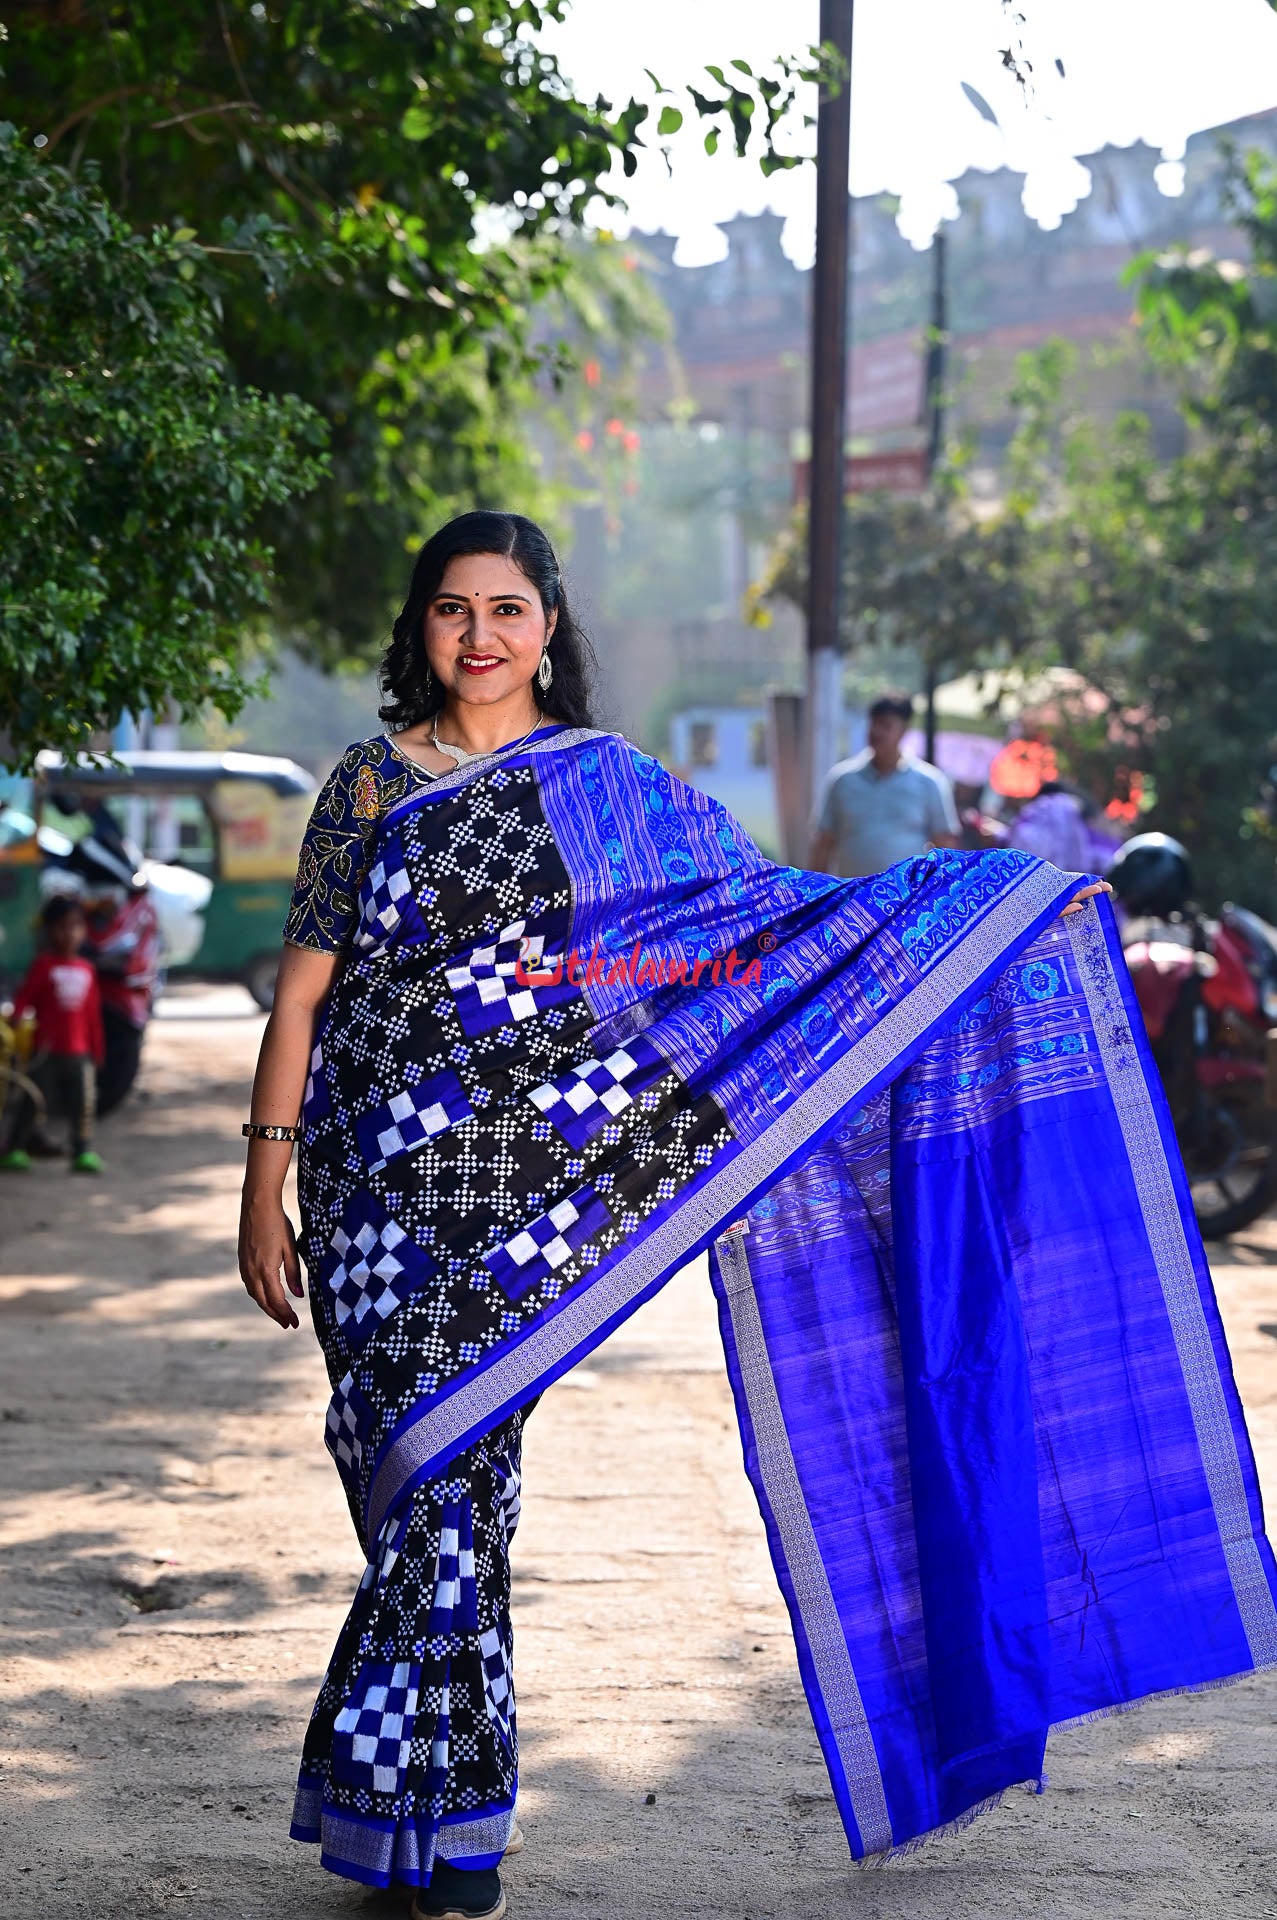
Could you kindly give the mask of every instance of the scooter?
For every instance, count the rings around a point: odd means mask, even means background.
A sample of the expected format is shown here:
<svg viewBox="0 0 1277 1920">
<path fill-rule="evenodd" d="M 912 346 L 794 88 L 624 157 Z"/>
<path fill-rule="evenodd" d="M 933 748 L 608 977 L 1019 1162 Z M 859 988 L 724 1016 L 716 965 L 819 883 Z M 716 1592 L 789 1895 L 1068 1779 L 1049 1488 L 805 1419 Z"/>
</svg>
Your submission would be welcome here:
<svg viewBox="0 0 1277 1920">
<path fill-rule="evenodd" d="M 1277 1201 L 1277 930 L 1247 909 L 1227 904 L 1215 920 L 1191 904 L 1191 870 L 1184 849 L 1163 835 L 1142 835 L 1122 847 L 1109 875 L 1123 909 L 1123 945 L 1191 1183 L 1199 1225 L 1205 1238 L 1223 1238 L 1253 1223 Z"/>
</svg>

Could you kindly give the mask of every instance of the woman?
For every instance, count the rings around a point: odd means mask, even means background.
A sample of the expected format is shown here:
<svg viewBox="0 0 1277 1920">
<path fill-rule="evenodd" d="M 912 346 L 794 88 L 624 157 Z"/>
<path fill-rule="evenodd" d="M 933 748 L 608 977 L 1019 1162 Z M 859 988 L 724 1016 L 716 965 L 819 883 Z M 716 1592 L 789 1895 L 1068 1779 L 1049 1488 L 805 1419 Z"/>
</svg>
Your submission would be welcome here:
<svg viewBox="0 0 1277 1920">
<path fill-rule="evenodd" d="M 414 1886 L 413 1915 L 494 1920 L 506 1909 L 497 1863 L 519 1843 L 507 1551 L 518 1510 L 520 1422 L 533 1400 L 696 1253 L 707 1247 L 747 1462 L 793 1625 L 800 1668 L 853 1855 L 881 1854 L 972 1813 L 1013 1783 L 1039 1784 L 1049 1726 L 1169 1688 L 1211 1685 L 1277 1658 L 1277 1582 L 1204 1259 L 1099 890 L 1024 854 L 935 852 L 850 884 L 771 865 L 719 806 L 587 719 L 585 657 L 548 541 L 517 516 L 467 514 L 423 548 L 383 671 L 391 733 L 350 748 L 321 795 L 304 845 L 275 1001 L 255 1081 L 240 1249 L 244 1285 L 280 1326 L 295 1328 L 300 1260 L 280 1199 L 293 1137 L 301 1137 L 302 1252 L 333 1389 L 327 1434 L 369 1562 L 310 1722 L 292 1826 L 332 1870 L 371 1884 Z"/>
</svg>

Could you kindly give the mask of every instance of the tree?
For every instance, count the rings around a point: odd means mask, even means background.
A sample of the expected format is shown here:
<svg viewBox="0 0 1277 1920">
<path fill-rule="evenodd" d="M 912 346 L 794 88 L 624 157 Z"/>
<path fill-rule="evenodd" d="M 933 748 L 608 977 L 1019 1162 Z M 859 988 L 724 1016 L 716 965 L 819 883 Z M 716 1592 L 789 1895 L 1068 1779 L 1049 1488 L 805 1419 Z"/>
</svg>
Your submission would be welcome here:
<svg viewBox="0 0 1277 1920">
<path fill-rule="evenodd" d="M 849 498 L 843 549 L 843 647 L 850 653 L 873 647 L 910 650 L 919 658 L 923 672 L 942 680 L 975 669 L 1011 664 L 1033 640 L 1035 631 L 1024 563 L 1030 532 L 1022 503 L 1015 500 L 992 512 L 979 513 L 965 485 L 961 453 L 937 470 L 934 487 L 917 497 L 876 493 Z M 756 606 L 775 594 L 805 609 L 807 589 L 803 516 L 799 515 L 778 548 L 768 573 L 753 592 Z"/>
<path fill-rule="evenodd" d="M 1193 854 L 1202 896 L 1214 903 L 1231 896 L 1277 915 L 1275 771 L 1277 748 L 1277 168 L 1265 156 L 1234 157 L 1230 171 L 1234 213 L 1251 241 L 1249 266 L 1181 252 L 1134 263 L 1142 338 L 1153 365 L 1175 381 L 1192 436 L 1186 455 L 1163 465 L 1151 455 L 1145 420 L 1129 415 L 1107 435 L 1059 416 L 1059 366 L 1030 362 L 1022 369 L 1020 398 L 1027 424 L 1020 437 L 1022 483 L 1036 498 L 1032 570 L 1038 656 L 1073 667 L 1101 698 L 1063 702 L 1075 762 L 1110 780 L 1120 765 L 1141 771 L 1147 811 L 1143 823 L 1181 837 Z"/>
<path fill-rule="evenodd" d="M 1054 682 L 1053 746 L 1062 769 L 1099 797 L 1128 792 L 1140 800 L 1142 826 L 1168 831 L 1189 846 L 1206 903 L 1235 897 L 1277 918 L 1277 244 L 1277 165 L 1265 155 L 1232 155 L 1230 166 L 1231 211 L 1250 241 L 1248 265 L 1183 251 L 1133 262 L 1141 342 L 1151 370 L 1174 382 L 1191 435 L 1187 452 L 1169 463 L 1153 456 L 1146 418 L 1127 414 L 1106 431 L 1065 411 L 1062 397 L 1074 350 L 1060 341 L 1020 360 L 1011 397 L 1017 420 L 997 509 L 977 515 L 958 487 L 915 500 L 856 499 L 847 508 L 848 645 L 860 649 L 876 636 L 909 640 L 945 674 L 1008 665 L 1069 669 Z M 767 589 L 803 597 L 800 547 L 793 541 L 778 554 Z"/>
<path fill-rule="evenodd" d="M 200 283 L 187 235 L 135 234 L 103 203 L 90 171 L 80 183 L 37 158 L 0 124 L 0 496 L 5 500 L 5 538 L 0 550 L 0 724 L 8 735 L 7 762 L 24 767 L 42 746 L 75 751 L 128 707 L 176 705 L 189 714 L 208 701 L 230 714 L 244 695 L 240 638 L 270 603 L 272 555 L 253 529 L 261 514 L 311 490 L 323 477 L 323 422 L 295 397 L 271 398 L 233 382 L 218 342 L 217 317 Z"/>
<path fill-rule="evenodd" d="M 518 421 L 531 383 L 564 377 L 564 359 L 541 325 L 548 303 L 578 269 L 583 214 L 616 159 L 629 173 L 647 131 L 659 142 L 676 130 L 683 113 L 668 95 L 653 131 L 647 105 L 580 101 L 535 39 L 540 25 L 563 11 L 559 0 L 169 0 L 164 7 L 0 0 L 0 21 L 12 27 L 0 112 L 25 125 L 42 153 L 74 174 L 95 160 L 118 213 L 143 231 L 157 224 L 194 231 L 204 286 L 222 304 L 224 349 L 239 381 L 268 393 L 299 395 L 329 426 L 329 476 L 305 502 L 283 501 L 266 518 L 277 553 L 281 622 L 331 654 L 359 649 L 380 635 L 403 572 L 404 552 L 444 512 L 475 501 L 535 503 L 540 482 Z M 772 139 L 806 73 L 795 65 L 756 77 L 740 64 L 710 71 L 714 93 L 692 92 L 689 107 L 744 151 L 753 128 L 764 166 L 790 165 Z M 264 284 L 251 260 L 266 235 L 289 242 L 292 271 Z"/>
</svg>

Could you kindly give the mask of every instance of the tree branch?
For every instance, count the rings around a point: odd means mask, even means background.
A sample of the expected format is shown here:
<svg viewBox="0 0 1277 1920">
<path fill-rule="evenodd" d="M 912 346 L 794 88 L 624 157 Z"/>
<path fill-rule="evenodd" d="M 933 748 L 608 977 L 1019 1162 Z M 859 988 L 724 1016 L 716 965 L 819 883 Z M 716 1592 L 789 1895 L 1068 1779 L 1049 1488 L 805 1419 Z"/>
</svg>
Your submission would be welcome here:
<svg viewBox="0 0 1277 1920">
<path fill-rule="evenodd" d="M 95 115 L 103 108 L 123 98 L 150 90 L 141 83 L 115 88 L 80 107 L 70 114 L 48 135 L 44 152 L 46 158 L 68 131 L 82 120 Z"/>
<path fill-rule="evenodd" d="M 254 101 L 247 99 L 216 104 L 191 110 L 160 121 L 150 123 L 150 130 L 157 131 L 179 125 L 205 116 L 245 110 L 254 115 L 259 115 L 260 111 Z"/>
</svg>

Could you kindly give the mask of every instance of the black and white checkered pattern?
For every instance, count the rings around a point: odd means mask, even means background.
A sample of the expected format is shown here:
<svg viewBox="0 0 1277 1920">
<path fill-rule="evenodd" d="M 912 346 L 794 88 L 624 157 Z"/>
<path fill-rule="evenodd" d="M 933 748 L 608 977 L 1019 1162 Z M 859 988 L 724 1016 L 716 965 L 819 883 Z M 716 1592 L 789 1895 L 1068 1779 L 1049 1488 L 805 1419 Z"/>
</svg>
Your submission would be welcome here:
<svg viewBox="0 0 1277 1920">
<path fill-rule="evenodd" d="M 368 1313 L 383 1318 L 398 1304 L 399 1296 L 393 1285 L 404 1274 L 404 1264 L 394 1253 L 408 1237 L 392 1219 L 379 1227 L 365 1221 L 352 1238 L 339 1226 L 330 1243 L 340 1262 L 326 1283 L 332 1295 L 338 1325 L 342 1326 L 351 1314 L 360 1326 Z"/>
<path fill-rule="evenodd" d="M 499 783 L 482 779 L 397 815 L 364 887 L 365 921 L 379 947 L 359 947 L 334 984 L 319 1037 L 328 1110 L 308 1130 L 301 1170 L 306 1257 L 331 1379 L 352 1381 L 359 1392 L 361 1454 L 353 1458 L 354 1431 L 339 1402 L 330 1436 L 356 1513 L 368 1498 L 368 1474 L 388 1434 L 426 1397 L 484 1359 L 613 1252 L 631 1230 L 709 1164 L 725 1138 L 723 1111 L 711 1097 L 693 1099 L 670 1060 L 640 1031 L 603 1036 L 584 990 L 569 980 L 522 986 L 515 971 L 549 972 L 571 943 L 573 905 L 568 872 L 542 811 L 534 768 L 510 766 Z M 404 1237 L 354 1245 L 366 1222 L 382 1234 L 390 1221 Z M 339 1228 L 353 1244 L 339 1254 L 332 1237 Z"/>
<path fill-rule="evenodd" d="M 362 891 L 360 923 L 354 935 L 354 944 L 363 949 L 377 949 L 398 926 L 402 917 L 402 902 L 412 897 L 412 881 L 405 867 L 399 864 L 388 871 L 384 861 L 380 861 L 367 873 Z"/>
<path fill-rule="evenodd" d="M 398 1155 L 414 1152 L 428 1141 L 466 1118 L 474 1110 L 456 1073 L 445 1071 L 414 1087 L 401 1089 L 381 1108 L 357 1125 L 367 1155 L 369 1174 L 378 1174 Z"/>
<path fill-rule="evenodd" d="M 412 1663 L 403 1660 L 388 1668 L 384 1663 L 369 1663 L 361 1692 L 334 1717 L 334 1733 L 343 1737 L 338 1750 L 349 1740 L 348 1759 L 354 1776 L 367 1769 L 372 1792 L 394 1794 L 410 1760 L 419 1693 Z"/>
<path fill-rule="evenodd" d="M 510 1649 L 509 1513 L 517 1511 L 522 1420 L 517 1416 L 453 1461 L 443 1477 L 424 1483 L 382 1535 L 341 1634 L 307 1731 L 297 1806 L 306 1837 L 319 1839 L 320 1806 L 378 1823 L 409 1824 L 421 1837 L 421 1867 L 430 1865 L 428 1834 L 440 1823 L 511 1806 L 517 1783 L 517 1732 Z M 452 1599 L 458 1574 L 472 1599 L 461 1611 Z M 465 1577 L 464 1538 L 473 1536 L 473 1579 Z M 403 1722 L 396 1737 L 394 1717 L 402 1708 L 395 1687 L 402 1688 Z M 375 1744 L 361 1747 L 359 1762 L 352 1751 L 355 1737 Z M 440 1618 L 449 1623 L 442 1636 L 432 1630 Z M 409 1751 L 408 1713 L 415 1704 Z"/>
<path fill-rule="evenodd" d="M 335 1390 L 327 1412 L 326 1420 L 325 1443 L 345 1478 L 349 1475 L 357 1475 L 362 1462 L 363 1446 L 358 1430 L 359 1423 L 355 1405 L 353 1376 L 348 1374 Z"/>
<path fill-rule="evenodd" d="M 483 1667 L 484 1698 L 488 1713 L 503 1734 L 508 1734 L 512 1689 L 508 1644 L 496 1625 L 479 1635 L 479 1644 Z"/>
<path fill-rule="evenodd" d="M 638 1071 L 638 1061 L 622 1046 L 601 1060 L 592 1055 L 572 1068 L 569 1074 L 534 1087 L 527 1098 L 568 1138 L 579 1139 L 604 1115 L 618 1116 L 631 1104 L 633 1096 L 624 1082 Z"/>
<path fill-rule="evenodd" d="M 503 927 L 494 940 L 472 949 L 465 960 L 446 970 L 446 982 L 455 997 L 462 1024 L 469 1031 L 478 1031 L 508 1022 L 527 1020 L 539 1011 L 538 990 L 531 984 L 520 984 L 519 975 L 551 969 L 544 958 L 545 935 L 527 935 L 526 921 L 520 920 Z"/>
</svg>

